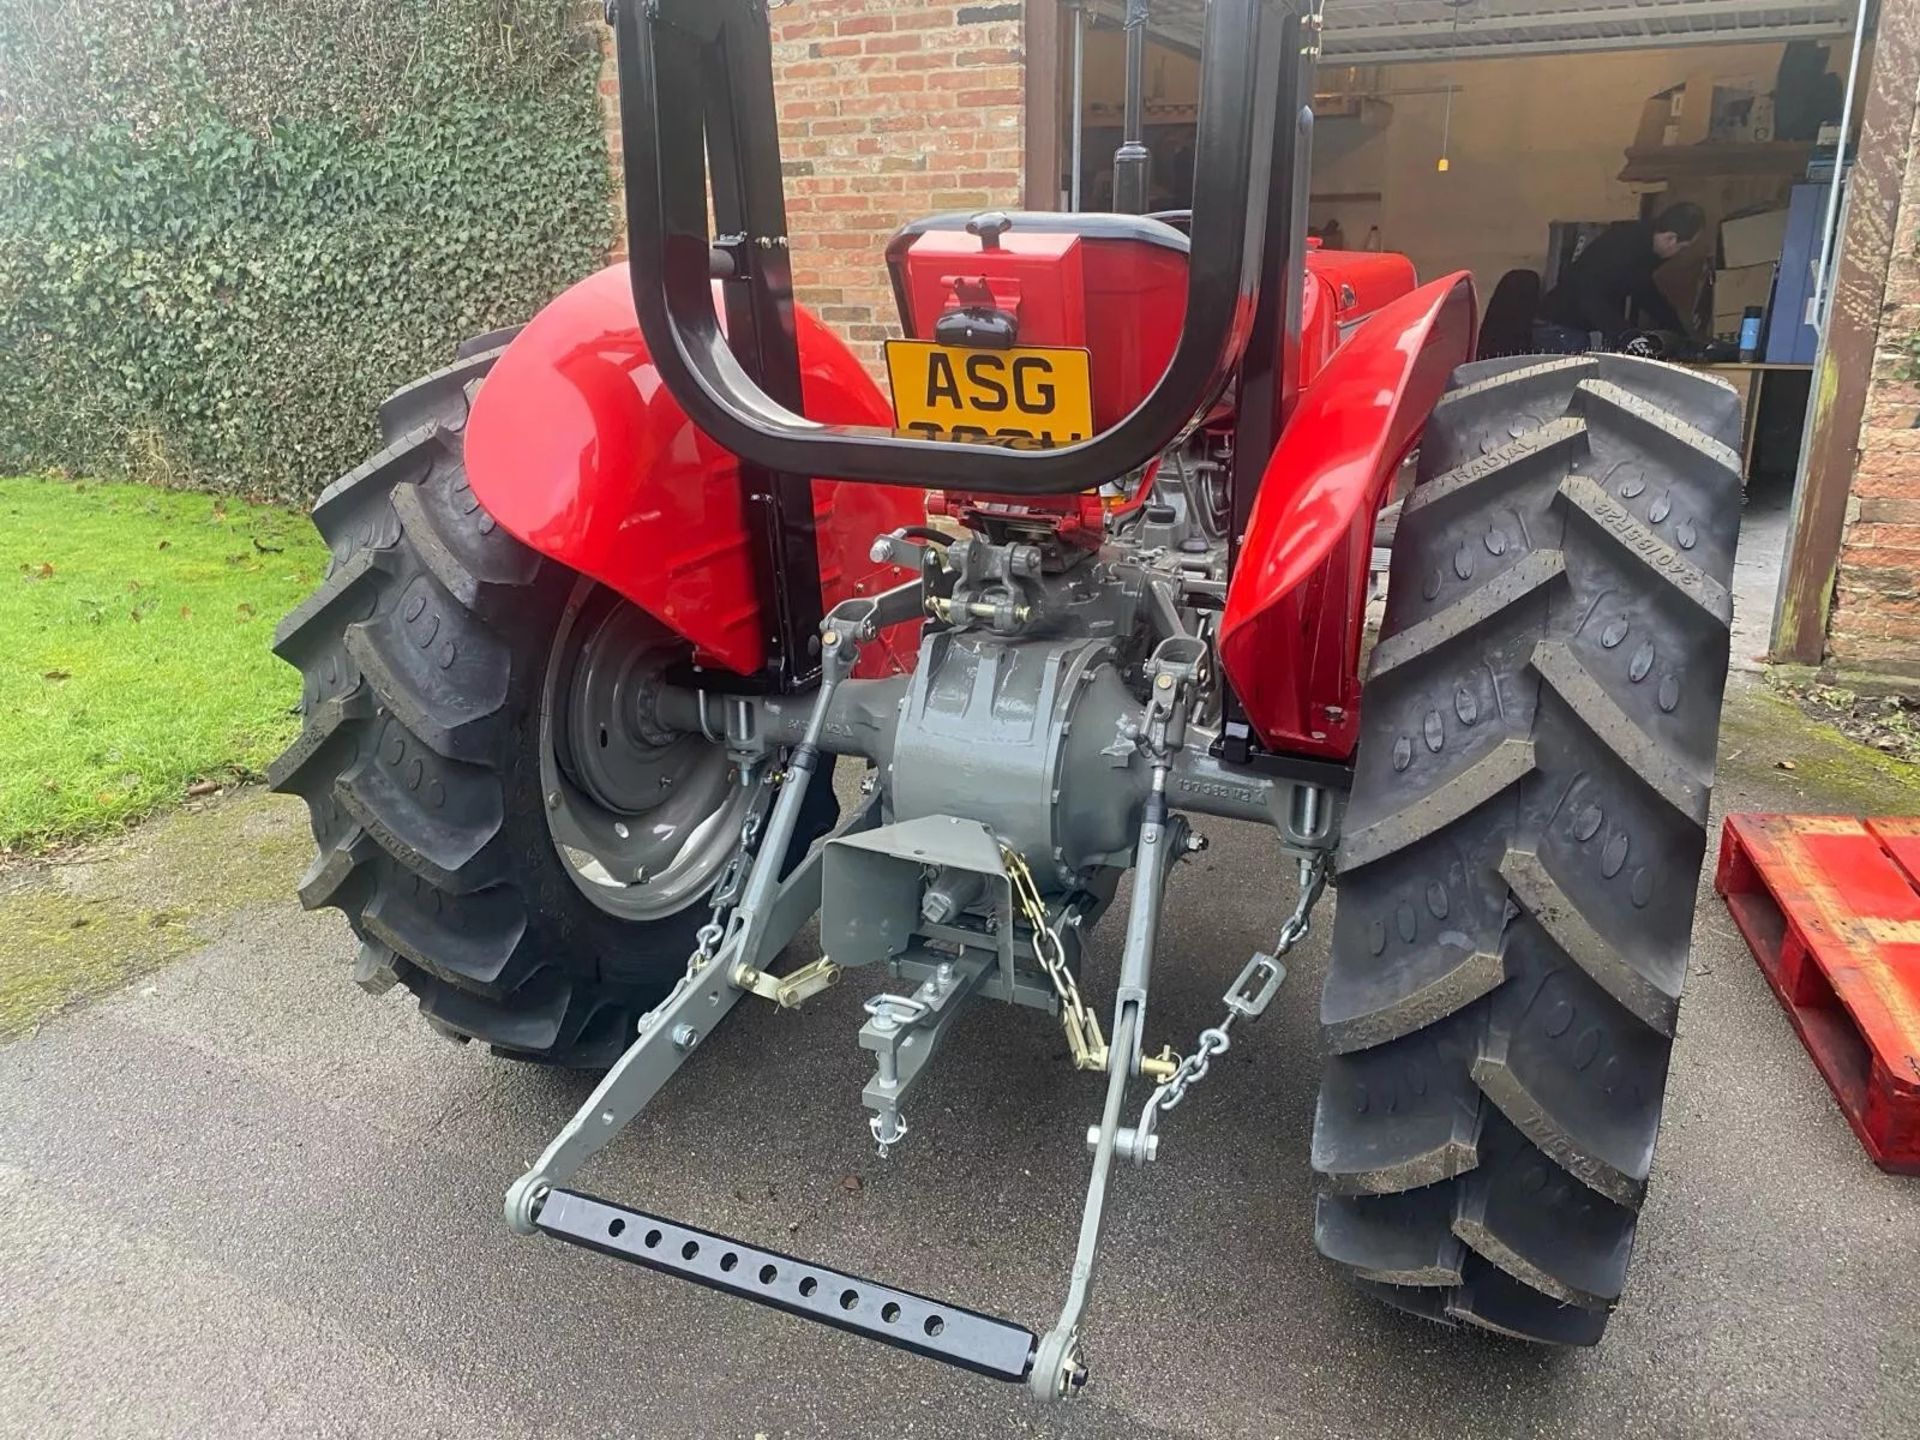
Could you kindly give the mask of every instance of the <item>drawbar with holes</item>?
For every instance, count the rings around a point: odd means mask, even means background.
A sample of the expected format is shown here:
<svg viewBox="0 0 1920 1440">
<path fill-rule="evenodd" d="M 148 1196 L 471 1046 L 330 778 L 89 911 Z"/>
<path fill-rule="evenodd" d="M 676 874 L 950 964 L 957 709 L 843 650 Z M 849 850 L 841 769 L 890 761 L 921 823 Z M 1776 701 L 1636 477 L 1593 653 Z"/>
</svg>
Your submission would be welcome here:
<svg viewBox="0 0 1920 1440">
<path fill-rule="evenodd" d="M 556 1238 L 805 1318 L 824 1323 L 996 1379 L 1019 1383 L 1027 1377 L 1037 1343 L 1031 1331 L 999 1318 L 924 1297 L 575 1192 L 556 1188 L 546 1196 L 536 1219 L 539 1230 Z"/>
</svg>

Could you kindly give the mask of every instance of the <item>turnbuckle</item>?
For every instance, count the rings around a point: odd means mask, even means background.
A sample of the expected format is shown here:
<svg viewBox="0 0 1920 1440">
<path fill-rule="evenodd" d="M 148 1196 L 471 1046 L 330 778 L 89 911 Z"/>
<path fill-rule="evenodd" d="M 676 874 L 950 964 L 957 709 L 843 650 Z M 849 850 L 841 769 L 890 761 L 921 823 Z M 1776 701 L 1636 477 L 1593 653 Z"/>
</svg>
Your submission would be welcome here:
<svg viewBox="0 0 1920 1440">
<path fill-rule="evenodd" d="M 1259 1016 L 1267 1007 L 1288 973 L 1279 956 L 1256 951 L 1223 997 L 1227 1009 L 1235 1015 L 1249 1019 Z"/>
</svg>

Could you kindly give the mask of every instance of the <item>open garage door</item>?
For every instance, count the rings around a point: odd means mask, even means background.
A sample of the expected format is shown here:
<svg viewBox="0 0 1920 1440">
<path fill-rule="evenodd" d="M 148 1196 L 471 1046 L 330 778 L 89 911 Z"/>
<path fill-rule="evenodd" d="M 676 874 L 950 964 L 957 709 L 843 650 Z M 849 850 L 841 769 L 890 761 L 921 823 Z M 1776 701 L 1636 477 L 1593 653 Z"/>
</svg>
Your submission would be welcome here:
<svg viewBox="0 0 1920 1440">
<path fill-rule="evenodd" d="M 1876 328 L 1913 112 L 1911 10 L 1879 0 L 1326 0 L 1308 223 L 1324 246 L 1406 252 L 1425 273 L 1471 269 L 1486 299 L 1506 282 L 1510 300 L 1488 332 L 1493 353 L 1531 343 L 1547 299 L 1588 239 L 1622 220 L 1649 223 L 1669 207 L 1697 207 L 1705 220 L 1693 242 L 1663 268 L 1658 283 L 1687 331 L 1660 353 L 1717 371 L 1742 393 L 1749 518 L 1775 528 L 1749 537 L 1752 555 L 1789 553 L 1777 619 L 1766 625 L 1768 579 L 1744 603 L 1738 654 L 1820 659 Z M 1087 53 L 1086 85 L 1062 94 L 1063 112 L 1081 120 L 1068 145 L 1072 203 L 1100 209 L 1112 204 L 1111 161 L 1121 130 L 1121 32 L 1129 0 L 1065 0 L 1064 54 Z M 1144 140 L 1152 156 L 1148 199 L 1157 208 L 1184 204 L 1205 0 L 1148 0 Z M 1825 362 L 1833 404 L 1811 425 L 1808 403 L 1824 345 L 1846 363 Z M 1864 186 L 1851 180 L 1858 145 L 1869 148 Z M 1888 120 L 1861 126 L 1876 94 Z M 1833 297 L 1850 289 L 1861 298 L 1847 315 Z M 1898 42 L 1882 48 L 1875 35 L 1891 26 Z"/>
<path fill-rule="evenodd" d="M 1412 4 L 1380 0 L 1326 0 L 1324 62 L 1331 65 L 1369 65 L 1451 58 L 1482 58 L 1821 37 L 1847 33 L 1857 12 L 1853 0 L 1807 0 L 1797 4 L 1772 0 L 1412 0 Z M 1156 39 L 1182 49 L 1197 49 L 1205 7 L 1204 0 L 1153 0 L 1150 27 Z M 1117 19 L 1124 13 L 1124 0 L 1102 0 L 1091 8 Z"/>
</svg>

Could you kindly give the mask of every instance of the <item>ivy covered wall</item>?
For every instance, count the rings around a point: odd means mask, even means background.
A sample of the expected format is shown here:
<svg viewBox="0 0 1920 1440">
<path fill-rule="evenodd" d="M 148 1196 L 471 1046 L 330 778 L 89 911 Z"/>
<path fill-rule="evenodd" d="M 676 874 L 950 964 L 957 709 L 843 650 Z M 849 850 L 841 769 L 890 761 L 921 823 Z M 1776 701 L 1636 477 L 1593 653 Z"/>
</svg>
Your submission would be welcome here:
<svg viewBox="0 0 1920 1440">
<path fill-rule="evenodd" d="M 447 362 L 460 338 L 523 320 L 562 287 L 603 264 L 614 230 L 595 84 L 600 55 L 578 8 L 554 0 L 0 0 L 0 472 L 56 467 L 305 501 L 374 448 L 376 402 L 405 381 Z"/>
</svg>

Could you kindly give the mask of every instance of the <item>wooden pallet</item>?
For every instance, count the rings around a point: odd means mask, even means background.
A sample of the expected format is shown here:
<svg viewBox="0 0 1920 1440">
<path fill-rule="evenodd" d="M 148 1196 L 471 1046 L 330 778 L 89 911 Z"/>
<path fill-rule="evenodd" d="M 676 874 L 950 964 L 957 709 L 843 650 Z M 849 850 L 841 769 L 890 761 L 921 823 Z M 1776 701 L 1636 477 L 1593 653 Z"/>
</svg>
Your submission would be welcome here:
<svg viewBox="0 0 1920 1440">
<path fill-rule="evenodd" d="M 1715 884 L 1800 1036 L 1875 1164 L 1897 1173 L 1920 1174 L 1920 817 L 1887 819 L 1746 814 L 1726 818 Z"/>
</svg>

